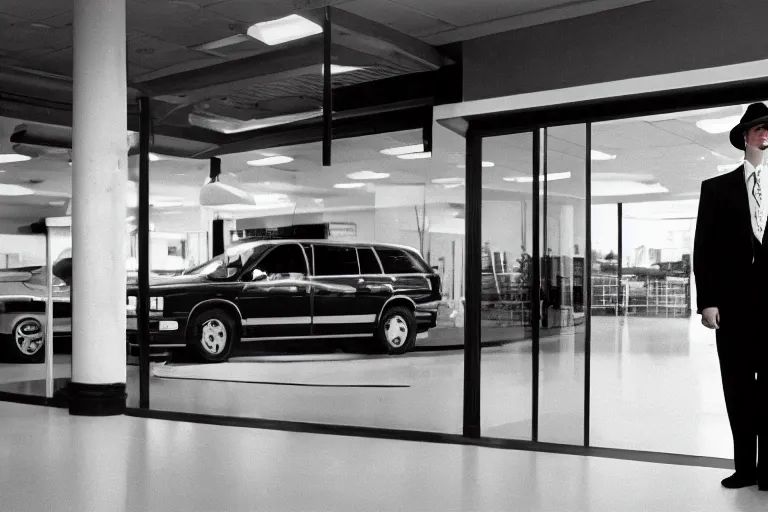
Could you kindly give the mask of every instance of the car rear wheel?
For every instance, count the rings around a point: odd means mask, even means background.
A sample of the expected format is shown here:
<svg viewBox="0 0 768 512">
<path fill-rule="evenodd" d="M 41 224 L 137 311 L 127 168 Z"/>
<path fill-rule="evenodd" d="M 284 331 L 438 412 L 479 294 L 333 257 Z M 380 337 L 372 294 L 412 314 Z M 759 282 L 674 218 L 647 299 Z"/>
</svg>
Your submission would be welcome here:
<svg viewBox="0 0 768 512">
<path fill-rule="evenodd" d="M 32 318 L 25 318 L 18 321 L 14 326 L 11 333 L 11 339 L 4 343 L 2 349 L 4 359 L 8 361 L 20 363 L 42 363 L 45 359 L 45 352 L 44 348 L 45 334 L 42 324 L 38 319 Z"/>
<path fill-rule="evenodd" d="M 194 319 L 189 333 L 188 344 L 192 349 L 197 358 L 205 362 L 222 362 L 228 359 L 234 347 L 239 341 L 239 331 L 232 315 L 221 309 L 211 309 L 200 313 Z"/>
<path fill-rule="evenodd" d="M 405 307 L 392 307 L 385 311 L 380 320 L 376 333 L 376 341 L 382 352 L 392 355 L 403 354 L 412 349 L 415 343 L 417 332 L 417 326 L 415 317 L 413 311 Z"/>
</svg>

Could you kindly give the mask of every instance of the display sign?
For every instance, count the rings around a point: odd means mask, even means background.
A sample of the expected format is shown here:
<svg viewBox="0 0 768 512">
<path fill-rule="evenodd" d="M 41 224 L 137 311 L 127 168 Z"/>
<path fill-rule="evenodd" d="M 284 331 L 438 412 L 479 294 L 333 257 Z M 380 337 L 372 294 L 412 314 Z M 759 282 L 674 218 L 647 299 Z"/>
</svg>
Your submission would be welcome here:
<svg viewBox="0 0 768 512">
<path fill-rule="evenodd" d="M 237 242 L 267 240 L 295 239 L 318 240 L 329 239 L 330 226 L 327 222 L 322 224 L 314 224 L 298 225 L 269 228 L 258 228 L 230 231 L 230 238 L 231 242 Z"/>
</svg>

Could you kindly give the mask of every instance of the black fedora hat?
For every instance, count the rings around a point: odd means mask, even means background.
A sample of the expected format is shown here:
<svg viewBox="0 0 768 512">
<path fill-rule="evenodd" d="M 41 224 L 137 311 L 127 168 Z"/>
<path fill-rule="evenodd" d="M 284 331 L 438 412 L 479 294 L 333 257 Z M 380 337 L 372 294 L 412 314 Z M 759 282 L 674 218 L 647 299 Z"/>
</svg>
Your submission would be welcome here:
<svg viewBox="0 0 768 512">
<path fill-rule="evenodd" d="M 734 147 L 741 150 L 745 150 L 744 133 L 751 128 L 763 124 L 768 124 L 768 107 L 763 103 L 754 103 L 749 106 L 741 119 L 739 124 L 732 129 L 730 133 L 730 141 Z"/>
</svg>

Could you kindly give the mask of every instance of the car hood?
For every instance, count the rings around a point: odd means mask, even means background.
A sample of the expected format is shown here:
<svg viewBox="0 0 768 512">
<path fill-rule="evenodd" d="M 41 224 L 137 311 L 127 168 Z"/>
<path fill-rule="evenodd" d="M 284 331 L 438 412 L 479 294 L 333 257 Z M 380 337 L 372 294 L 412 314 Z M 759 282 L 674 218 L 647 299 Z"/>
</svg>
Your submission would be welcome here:
<svg viewBox="0 0 768 512">
<path fill-rule="evenodd" d="M 178 276 L 168 276 L 150 277 L 149 283 L 151 288 L 198 284 L 201 283 L 210 282 L 205 275 L 180 275 Z M 138 277 L 129 280 L 128 285 L 128 289 L 133 291 L 138 289 Z"/>
</svg>

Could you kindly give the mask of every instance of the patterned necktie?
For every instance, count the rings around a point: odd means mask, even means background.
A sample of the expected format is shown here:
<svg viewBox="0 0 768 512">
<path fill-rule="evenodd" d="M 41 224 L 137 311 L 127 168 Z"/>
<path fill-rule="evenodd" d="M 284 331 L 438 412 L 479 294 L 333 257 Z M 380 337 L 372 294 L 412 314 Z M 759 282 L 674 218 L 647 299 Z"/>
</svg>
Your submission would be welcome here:
<svg viewBox="0 0 768 512">
<path fill-rule="evenodd" d="M 762 193 L 760 182 L 760 177 L 761 169 L 757 169 L 753 175 L 753 180 L 752 195 L 756 202 L 756 207 L 754 213 L 757 227 L 761 236 L 764 228 L 762 220 L 763 216 Z"/>
</svg>

